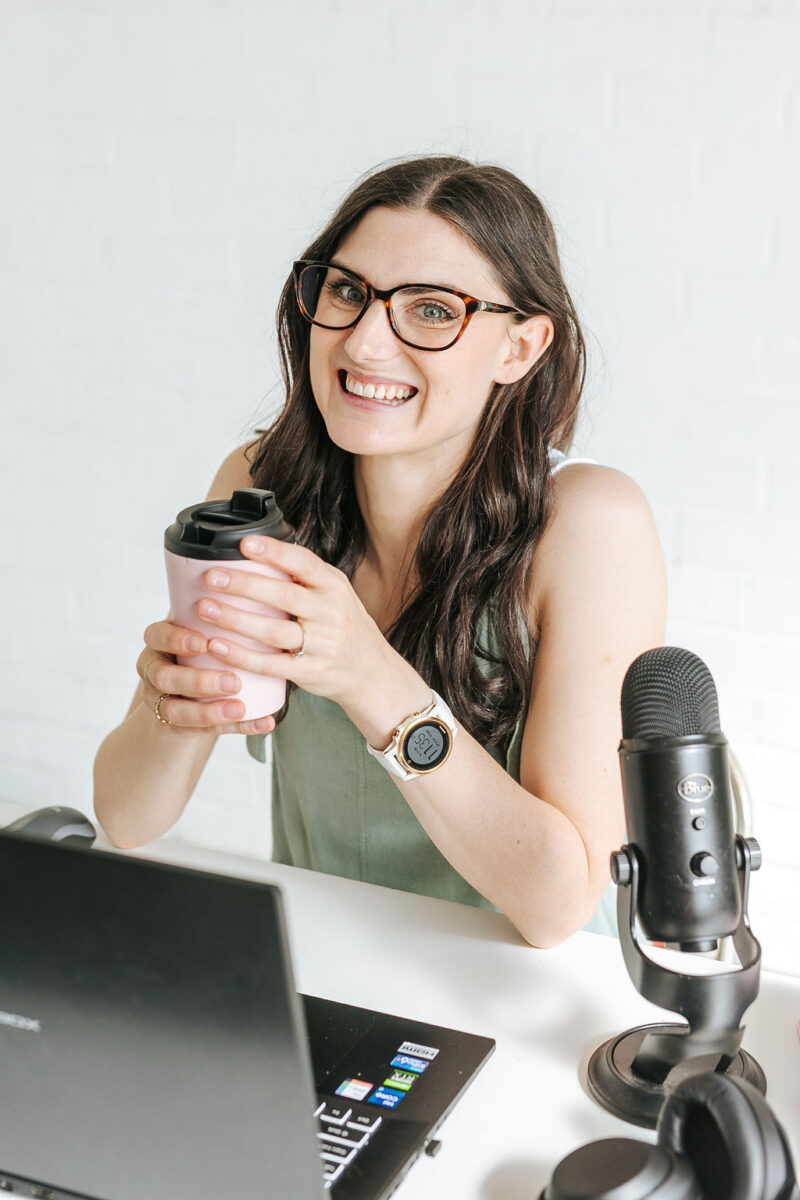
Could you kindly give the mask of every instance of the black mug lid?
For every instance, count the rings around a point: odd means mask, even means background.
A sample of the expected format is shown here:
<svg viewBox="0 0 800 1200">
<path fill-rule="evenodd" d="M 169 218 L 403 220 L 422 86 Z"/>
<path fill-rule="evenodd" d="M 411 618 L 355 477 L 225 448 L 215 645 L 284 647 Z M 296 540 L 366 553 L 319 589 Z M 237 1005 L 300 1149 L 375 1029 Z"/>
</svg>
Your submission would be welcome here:
<svg viewBox="0 0 800 1200">
<path fill-rule="evenodd" d="M 165 548 L 176 555 L 193 558 L 210 559 L 240 559 L 244 557 L 239 548 L 240 540 L 249 534 L 263 535 L 287 541 L 293 540 L 295 531 L 284 519 L 273 492 L 255 488 L 243 488 L 235 491 L 229 500 L 205 502 L 194 505 L 181 511 L 174 522 L 166 529 L 164 537 Z"/>
</svg>

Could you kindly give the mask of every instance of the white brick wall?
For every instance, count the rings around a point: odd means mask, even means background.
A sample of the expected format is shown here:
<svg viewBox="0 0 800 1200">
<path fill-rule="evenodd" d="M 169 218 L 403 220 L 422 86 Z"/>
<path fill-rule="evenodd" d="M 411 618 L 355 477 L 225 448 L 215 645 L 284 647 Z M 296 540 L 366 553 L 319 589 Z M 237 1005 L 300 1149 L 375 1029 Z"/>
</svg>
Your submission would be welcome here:
<svg viewBox="0 0 800 1200">
<path fill-rule="evenodd" d="M 295 7 L 264 0 L 0 0 L 0 380 L 4 551 L 0 563 L 6 638 L 0 726 L 0 796 L 23 803 L 71 803 L 90 811 L 91 760 L 98 741 L 128 706 L 142 628 L 167 607 L 159 540 L 174 511 L 202 495 L 217 465 L 276 401 L 278 376 L 272 333 L 274 305 L 289 263 L 360 171 L 385 158 L 412 152 L 458 152 L 508 165 L 539 191 L 557 221 L 567 273 L 591 335 L 591 376 L 579 449 L 634 474 L 652 501 L 670 568 L 670 639 L 705 656 L 718 684 L 723 724 L 752 784 L 766 861 L 752 888 L 753 923 L 770 965 L 800 973 L 800 838 L 796 782 L 800 775 L 800 536 L 800 407 L 796 377 L 800 299 L 800 3 L 790 0 L 465 0 L 455 6 L 412 0 L 311 0 Z M 175 836 L 268 854 L 267 771 L 247 762 L 237 739 L 219 747 Z"/>
</svg>

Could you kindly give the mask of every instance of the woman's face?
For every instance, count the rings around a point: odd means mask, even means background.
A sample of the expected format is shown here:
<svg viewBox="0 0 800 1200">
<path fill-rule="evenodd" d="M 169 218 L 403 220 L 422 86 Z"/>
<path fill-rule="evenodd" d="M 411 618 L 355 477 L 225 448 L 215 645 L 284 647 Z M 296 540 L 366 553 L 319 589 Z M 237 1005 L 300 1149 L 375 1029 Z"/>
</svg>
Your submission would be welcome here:
<svg viewBox="0 0 800 1200">
<path fill-rule="evenodd" d="M 310 327 L 310 378 L 315 399 L 334 443 L 355 455 L 443 455 L 457 463 L 467 453 L 493 383 L 508 383 L 526 373 L 553 336 L 550 318 L 540 316 L 516 325 L 511 314 L 476 313 L 458 343 L 439 353 L 408 347 L 393 334 L 383 302 L 374 300 L 354 328 L 337 330 Z M 335 260 L 381 290 L 408 283 L 444 284 L 481 299 L 508 305 L 512 303 L 494 278 L 488 263 L 448 222 L 430 212 L 377 207 L 370 210 L 337 248 Z M 346 390 L 353 379 L 364 385 L 413 389 L 413 395 L 401 402 L 363 397 Z M 530 337 L 536 342 L 534 357 Z"/>
</svg>

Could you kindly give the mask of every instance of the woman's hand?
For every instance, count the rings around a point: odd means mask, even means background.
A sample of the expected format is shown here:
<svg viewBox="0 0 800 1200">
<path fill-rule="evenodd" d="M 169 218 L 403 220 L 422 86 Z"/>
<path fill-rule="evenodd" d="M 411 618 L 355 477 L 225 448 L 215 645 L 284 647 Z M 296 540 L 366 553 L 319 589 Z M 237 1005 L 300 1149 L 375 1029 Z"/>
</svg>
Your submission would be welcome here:
<svg viewBox="0 0 800 1200">
<path fill-rule="evenodd" d="M 208 654 L 208 641 L 202 634 L 179 626 L 168 619 L 150 625 L 144 633 L 145 647 L 137 662 L 137 671 L 142 681 L 142 702 L 155 713 L 160 700 L 158 714 L 175 734 L 195 736 L 231 733 L 250 734 L 271 732 L 276 723 L 271 716 L 247 722 L 239 720 L 244 712 L 244 704 L 235 697 L 242 684 L 234 672 L 224 670 L 218 671 L 178 665 L 175 657 Z"/>
<path fill-rule="evenodd" d="M 198 602 L 198 616 L 220 628 L 220 637 L 208 639 L 208 651 L 230 666 L 289 680 L 311 693 L 337 701 L 345 710 L 364 690 L 365 680 L 374 680 L 383 670 L 394 653 L 356 594 L 345 574 L 305 547 L 267 537 L 249 536 L 239 544 L 243 554 L 252 562 L 270 566 L 290 576 L 287 581 L 238 570 L 228 562 L 209 569 L 204 582 L 217 599 Z M 225 595 L 246 597 L 287 613 L 295 620 L 247 612 L 225 603 Z M 226 630 L 265 645 L 265 653 L 247 649 L 225 635 Z"/>
</svg>

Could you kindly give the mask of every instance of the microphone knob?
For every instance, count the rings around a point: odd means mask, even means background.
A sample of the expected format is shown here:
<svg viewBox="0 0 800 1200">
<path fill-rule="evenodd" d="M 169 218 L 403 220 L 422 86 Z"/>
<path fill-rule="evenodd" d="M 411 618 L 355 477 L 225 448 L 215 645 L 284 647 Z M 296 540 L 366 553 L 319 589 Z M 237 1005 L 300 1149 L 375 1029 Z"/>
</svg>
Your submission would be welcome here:
<svg viewBox="0 0 800 1200">
<path fill-rule="evenodd" d="M 719 869 L 718 863 L 711 853 L 707 852 L 701 852 L 694 855 L 690 862 L 690 867 L 693 873 L 699 877 L 710 877 L 716 875 Z"/>
<path fill-rule="evenodd" d="M 610 855 L 610 871 L 613 882 L 618 886 L 626 886 L 631 883 L 632 875 L 631 863 L 625 848 L 614 852 Z"/>
<path fill-rule="evenodd" d="M 738 870 L 744 869 L 745 861 L 745 856 L 749 857 L 749 863 L 751 871 L 755 871 L 761 868 L 762 862 L 762 854 L 760 845 L 755 838 L 749 837 L 747 838 L 737 838 L 736 849 L 736 865 Z"/>
</svg>

